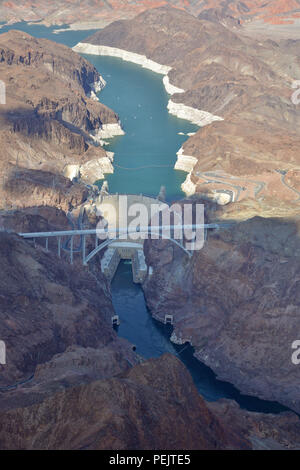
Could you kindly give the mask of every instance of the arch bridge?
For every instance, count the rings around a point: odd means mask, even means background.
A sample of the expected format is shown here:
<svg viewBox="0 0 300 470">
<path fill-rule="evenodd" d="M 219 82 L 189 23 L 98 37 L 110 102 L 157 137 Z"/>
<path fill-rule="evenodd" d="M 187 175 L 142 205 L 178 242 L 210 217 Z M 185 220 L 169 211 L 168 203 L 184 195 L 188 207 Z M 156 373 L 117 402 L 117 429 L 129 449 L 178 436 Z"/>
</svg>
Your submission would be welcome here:
<svg viewBox="0 0 300 470">
<path fill-rule="evenodd" d="M 131 234 L 136 234 L 137 237 L 146 239 L 146 235 L 156 235 L 156 239 L 168 239 L 178 246 L 190 257 L 193 252 L 185 248 L 184 241 L 184 230 L 192 230 L 203 229 L 205 234 L 208 229 L 213 229 L 217 230 L 221 227 L 228 226 L 229 224 L 210 223 L 210 224 L 173 225 L 155 226 L 141 227 L 137 229 L 114 229 L 112 230 L 98 229 L 67 230 L 63 231 L 19 233 L 23 239 L 32 239 L 35 244 L 36 239 L 41 238 L 45 240 L 45 247 L 48 252 L 49 238 L 57 238 L 57 251 L 58 257 L 61 257 L 62 248 L 69 253 L 70 262 L 72 265 L 74 253 L 79 251 L 74 248 L 74 237 L 78 236 L 82 237 L 82 241 L 80 250 L 82 258 L 83 265 L 85 265 L 98 253 L 103 249 L 117 241 L 119 242 L 126 243 Z M 86 236 L 95 236 L 95 248 L 88 254 L 86 254 Z M 165 234 L 174 231 L 178 232 L 180 228 L 182 231 L 182 237 L 174 238 Z M 70 241 L 68 249 L 62 247 L 62 241 L 66 236 Z M 100 244 L 100 239 L 103 240 Z"/>
</svg>

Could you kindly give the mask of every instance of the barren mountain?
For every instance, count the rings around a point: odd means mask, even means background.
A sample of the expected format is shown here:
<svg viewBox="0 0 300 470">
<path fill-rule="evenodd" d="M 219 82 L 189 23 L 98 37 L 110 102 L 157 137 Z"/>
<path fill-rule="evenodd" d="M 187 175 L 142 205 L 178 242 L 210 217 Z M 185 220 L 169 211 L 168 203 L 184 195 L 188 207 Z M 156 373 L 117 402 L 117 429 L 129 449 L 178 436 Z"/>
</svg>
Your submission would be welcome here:
<svg viewBox="0 0 300 470">
<path fill-rule="evenodd" d="M 171 5 L 189 12 L 196 16 L 200 15 L 203 19 L 208 19 L 212 21 L 222 21 L 227 24 L 236 26 L 242 23 L 253 21 L 261 21 L 274 24 L 293 24 L 300 16 L 299 0 L 271 0 L 267 1 L 261 0 L 203 0 L 144 0 L 137 2 L 130 0 L 71 0 L 67 2 L 60 0 L 49 2 L 45 0 L 9 1 L 1 0 L 0 5 L 0 15 L 2 19 L 10 22 L 23 21 L 41 21 L 48 25 L 75 24 L 75 27 L 82 24 L 105 25 L 119 19 L 129 19 L 145 10 L 165 5 Z"/>
<path fill-rule="evenodd" d="M 291 215 L 298 213 L 300 191 L 299 180 L 300 171 L 299 144 L 300 107 L 292 101 L 293 81 L 300 79 L 299 41 L 286 41 L 256 40 L 228 29 L 218 23 L 198 19 L 183 11 L 167 7 L 145 11 L 132 20 L 115 22 L 86 39 L 82 44 L 88 44 L 113 47 L 140 54 L 158 63 L 171 67 L 168 77 L 171 84 L 183 91 L 172 94 L 169 105 L 181 109 L 182 105 L 208 112 L 222 120 L 203 127 L 185 142 L 181 151 L 181 160 L 189 173 L 183 187 L 187 194 L 204 193 L 214 198 L 223 197 L 225 201 L 232 200 L 241 203 L 239 207 L 244 206 L 244 218 L 255 215 L 283 215 L 287 212 Z M 241 217 L 243 211 L 239 210 L 235 217 Z M 191 111 L 182 110 L 187 116 Z M 194 162 L 191 168 L 191 158 Z"/>
<path fill-rule="evenodd" d="M 271 23 L 276 25 L 285 24 L 293 24 L 300 16 L 300 2 L 297 0 L 271 0 L 267 1 L 259 0 L 247 0 L 243 1 L 235 0 L 227 0 L 223 1 L 217 0 L 206 0 L 203 2 L 198 2 L 198 8 L 199 16 L 202 18 L 214 20 L 226 20 L 233 19 L 241 23 L 261 20 L 266 23 Z"/>
<path fill-rule="evenodd" d="M 22 239 L 11 231 L 54 230 L 70 226 L 66 211 L 83 203 L 88 195 L 86 185 L 69 181 L 64 175 L 71 168 L 110 159 L 93 138 L 108 124 L 118 125 L 118 116 L 93 98 L 93 83 L 103 84 L 97 71 L 86 61 L 65 47 L 18 32 L 0 35 L 0 79 L 5 82 L 7 103 L 0 108 L 0 172 L 4 176 L 1 191 L 2 207 L 18 209 L 0 211 L 0 338 L 6 342 L 8 362 L 0 373 L 0 448 L 8 449 L 206 449 L 299 448 L 299 418 L 291 412 L 277 416 L 246 412 L 226 399 L 209 405 L 199 395 L 187 370 L 177 358 L 168 354 L 145 362 L 132 349 L 132 345 L 117 336 L 110 323 L 114 311 L 108 284 L 101 272 L 58 258 L 50 242 L 50 250 Z M 167 241 L 147 241 L 145 247 L 148 265 L 154 268 L 143 287 L 152 315 L 162 321 L 166 313 L 174 316 L 173 341 L 180 343 L 190 341 L 198 358 L 212 368 L 220 377 L 233 383 L 244 392 L 280 402 L 299 412 L 299 368 L 291 362 L 291 347 L 299 329 L 299 222 L 277 217 L 288 208 L 293 216 L 298 210 L 299 164 L 298 143 L 299 110 L 290 100 L 292 78 L 300 78 L 297 42 L 258 42 L 232 32 L 214 20 L 220 15 L 209 10 L 220 4 L 201 2 L 210 16 L 209 21 L 198 19 L 179 9 L 163 8 L 146 12 L 129 22 L 119 21 L 88 39 L 89 43 L 117 47 L 142 54 L 171 68 L 170 82 L 186 91 L 172 95 L 173 103 L 183 103 L 221 116 L 224 120 L 200 129 L 184 146 L 184 154 L 198 159 L 189 176 L 189 184 L 197 192 L 214 197 L 216 188 L 230 188 L 237 202 L 223 208 L 207 204 L 214 217 L 236 218 L 255 213 L 273 214 L 276 218 L 255 218 L 209 235 L 204 248 L 190 259 Z M 56 2 L 47 7 L 41 3 L 26 2 L 26 8 L 14 14 L 31 15 L 32 6 L 38 6 L 38 14 L 52 22 L 66 22 L 67 9 L 58 19 Z M 251 16 L 247 9 L 257 7 L 257 2 L 224 2 L 222 14 L 240 20 Z M 69 2 L 70 7 L 79 6 L 75 14 L 85 18 L 98 3 L 90 1 L 86 10 L 86 2 Z M 5 8 L 19 7 L 11 1 Z"/>
</svg>

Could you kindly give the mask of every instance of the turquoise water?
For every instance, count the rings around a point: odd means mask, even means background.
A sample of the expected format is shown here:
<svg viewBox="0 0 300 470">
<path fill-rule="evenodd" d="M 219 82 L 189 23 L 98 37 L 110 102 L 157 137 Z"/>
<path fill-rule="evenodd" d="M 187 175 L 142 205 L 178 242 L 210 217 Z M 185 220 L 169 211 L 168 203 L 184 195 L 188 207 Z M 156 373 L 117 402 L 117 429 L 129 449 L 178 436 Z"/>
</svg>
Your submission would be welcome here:
<svg viewBox="0 0 300 470">
<path fill-rule="evenodd" d="M 162 76 L 138 66 L 115 58 L 86 55 L 87 60 L 93 63 L 108 84 L 98 95 L 101 101 L 119 114 L 126 135 L 112 139 L 107 149 L 116 153 L 114 162 L 115 170 L 114 174 L 106 176 L 111 192 L 142 194 L 157 196 L 162 185 L 166 187 L 166 193 L 169 200 L 180 198 L 184 196 L 180 188 L 181 184 L 186 177 L 186 173 L 174 170 L 174 165 L 176 161 L 176 153 L 188 136 L 177 134 L 181 132 L 186 133 L 197 131 L 198 127 L 185 120 L 179 119 L 169 114 L 167 110 L 168 96 L 162 83 Z"/>
<path fill-rule="evenodd" d="M 165 186 L 168 200 L 178 199 L 184 196 L 180 187 L 186 176 L 185 172 L 173 170 L 176 159 L 176 153 L 188 136 L 177 134 L 181 132 L 185 134 L 196 131 L 198 127 L 185 120 L 178 119 L 167 112 L 167 104 L 169 97 L 165 91 L 162 81 L 162 76 L 117 58 L 104 57 L 85 55 L 84 57 L 94 65 L 106 81 L 107 85 L 98 95 L 101 101 L 118 113 L 126 135 L 109 140 L 109 144 L 106 149 L 115 153 L 114 165 L 115 169 L 114 174 L 106 176 L 110 192 L 145 194 L 155 197 L 159 192 L 161 186 Z M 56 34 L 52 33 L 57 27 L 48 28 L 42 25 L 28 25 L 25 21 L 11 26 L 4 26 L 0 32 L 5 32 L 11 29 L 19 29 L 37 37 L 42 37 L 72 47 L 95 31 L 66 31 Z"/>
<path fill-rule="evenodd" d="M 183 196 L 180 187 L 187 173 L 174 171 L 173 167 L 176 160 L 176 153 L 187 136 L 178 135 L 178 132 L 193 132 L 198 128 L 184 120 L 178 119 L 169 115 L 166 108 L 168 97 L 164 89 L 161 76 L 116 58 L 100 57 L 88 55 L 86 58 L 93 63 L 107 82 L 107 86 L 99 95 L 101 101 L 116 111 L 120 116 L 126 135 L 111 140 L 106 149 L 115 152 L 115 173 L 107 176 L 110 192 L 157 195 L 162 185 L 166 186 L 168 200 L 177 199 Z M 277 413 L 287 409 L 278 404 L 243 395 L 232 385 L 218 380 L 213 372 L 194 358 L 192 348 L 186 345 L 178 347 L 169 342 L 170 331 L 167 327 L 153 320 L 146 306 L 143 292 L 140 286 L 133 283 L 130 262 L 121 262 L 112 284 L 112 296 L 115 309 L 121 320 L 118 334 L 132 342 L 136 347 L 139 354 L 147 358 L 159 356 L 165 352 L 176 354 L 185 364 L 189 370 L 200 393 L 208 400 L 216 400 L 223 397 L 236 400 L 242 407 L 252 411 Z M 72 31 L 53 34 L 54 28 L 47 28 L 43 26 L 19 23 L 10 27 L 3 27 L 0 32 L 4 32 L 10 29 L 19 29 L 38 37 L 43 37 L 72 46 L 92 33 L 92 31 Z"/>
</svg>

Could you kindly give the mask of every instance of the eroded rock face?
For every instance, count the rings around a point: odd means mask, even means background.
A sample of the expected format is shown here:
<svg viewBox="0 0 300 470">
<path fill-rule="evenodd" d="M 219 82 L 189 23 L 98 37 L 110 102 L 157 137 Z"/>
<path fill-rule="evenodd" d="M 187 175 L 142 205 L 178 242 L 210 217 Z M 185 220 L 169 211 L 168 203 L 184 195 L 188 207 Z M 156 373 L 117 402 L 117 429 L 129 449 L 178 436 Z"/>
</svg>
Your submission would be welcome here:
<svg viewBox="0 0 300 470">
<path fill-rule="evenodd" d="M 57 208 L 49 206 L 33 206 L 20 210 L 0 211 L 0 231 L 10 231 L 18 233 L 35 232 L 37 231 L 42 232 L 60 230 L 67 230 L 70 228 L 68 219 L 65 212 Z"/>
<path fill-rule="evenodd" d="M 81 183 L 74 183 L 63 176 L 50 172 L 40 170 L 22 169 L 16 169 L 12 166 L 7 175 L 4 186 L 1 193 L 5 201 L 5 209 L 34 207 L 43 206 L 51 206 L 55 208 L 60 209 L 66 212 L 71 209 L 80 205 L 85 201 L 89 193 L 88 187 Z"/>
<path fill-rule="evenodd" d="M 300 422 L 299 418 L 296 414 L 288 412 L 278 415 L 255 413 L 240 409 L 236 403 L 229 400 L 223 399 L 216 402 L 212 402 L 208 403 L 208 407 L 213 414 L 219 419 L 228 431 L 231 429 L 238 433 L 240 437 L 247 438 L 250 442 L 253 450 L 279 450 L 300 449 L 299 433 L 300 429 Z"/>
<path fill-rule="evenodd" d="M 2 177 L 1 186 L 1 208 L 11 205 L 11 195 L 6 193 L 7 186 L 10 185 L 11 173 L 32 170 L 41 182 L 45 175 L 45 183 L 47 187 L 47 172 L 60 175 L 68 174 L 68 166 L 77 166 L 79 171 L 71 177 L 80 177 L 80 167 L 93 160 L 97 161 L 99 167 L 104 160 L 103 171 L 107 166 L 107 154 L 98 141 L 95 141 L 94 134 L 100 132 L 103 126 L 114 125 L 120 129 L 118 115 L 95 99 L 94 90 L 98 91 L 105 83 L 95 68 L 87 61 L 66 47 L 44 39 L 37 39 L 17 30 L 0 35 L 0 77 L 6 85 L 6 105 L 1 105 L 0 114 L 1 129 L 0 136 L 0 165 Z M 96 175 L 85 173 L 85 182 L 94 183 Z M 18 201 L 18 194 L 15 201 L 22 207 L 22 201 Z M 56 207 L 61 207 L 59 202 L 55 201 Z M 72 188 L 74 195 L 79 189 Z"/>
<path fill-rule="evenodd" d="M 1 419 L 0 446 L 4 448 L 93 449 L 196 449 L 216 449 L 229 444 L 222 426 L 208 409 L 204 401 L 198 394 L 189 374 L 181 363 L 171 355 L 166 355 L 161 358 L 147 361 L 124 372 L 89 383 L 67 388 L 54 394 L 40 403 L 32 404 L 24 410 L 15 406 L 11 408 L 8 402 L 5 410 L 0 411 Z M 236 437 L 231 440 L 245 449 L 250 446 L 247 440 Z"/>
<path fill-rule="evenodd" d="M 219 377 L 233 383 L 243 392 L 279 402 L 299 412 L 300 408 L 299 396 L 300 368 L 292 363 L 292 343 L 298 339 L 299 325 L 299 269 L 300 249 L 299 222 L 255 218 L 246 222 L 238 224 L 227 230 L 222 230 L 211 235 L 202 250 L 195 252 L 191 260 L 169 242 L 146 241 L 146 263 L 153 267 L 153 272 L 143 285 L 147 303 L 154 317 L 164 322 L 165 314 L 174 315 L 174 327 L 173 340 L 178 343 L 191 342 L 195 349 L 195 356 L 214 370 Z"/>
<path fill-rule="evenodd" d="M 186 368 L 174 355 L 166 354 L 157 359 L 144 361 L 133 352 L 132 347 L 126 340 L 117 337 L 111 326 L 112 305 L 107 283 L 99 272 L 96 276 L 79 265 L 72 266 L 38 246 L 34 248 L 11 232 L 1 231 L 0 236 L 0 257 L 1 265 L 0 288 L 0 338 L 6 342 L 7 364 L 2 366 L 0 390 L 0 449 L 222 449 L 289 448 L 296 447 L 300 421 L 291 413 L 278 417 L 244 412 L 230 402 L 207 404 L 198 393 Z M 34 208 L 16 212 L 14 220 L 9 213 L 1 215 L 1 226 L 31 227 L 32 222 L 41 228 L 48 221 L 42 217 L 48 215 L 49 227 L 65 226 L 64 212 L 42 206 L 40 214 L 34 214 Z M 168 256 L 160 259 L 166 263 L 171 262 Z"/>
<path fill-rule="evenodd" d="M 58 260 L 57 256 L 38 247 L 35 248 L 12 233 L 2 232 L 0 245 L 2 265 L 1 278 L 1 326 L 0 337 L 6 342 L 7 352 L 7 365 L 1 374 L 1 386 L 9 385 L 21 380 L 34 372 L 36 365 L 47 361 L 55 354 L 63 351 L 70 345 L 88 346 L 95 347 L 109 343 L 114 337 L 111 327 L 110 315 L 112 308 L 109 292 L 105 279 L 99 276 L 98 280 L 92 275 L 71 265 L 66 262 Z"/>
</svg>

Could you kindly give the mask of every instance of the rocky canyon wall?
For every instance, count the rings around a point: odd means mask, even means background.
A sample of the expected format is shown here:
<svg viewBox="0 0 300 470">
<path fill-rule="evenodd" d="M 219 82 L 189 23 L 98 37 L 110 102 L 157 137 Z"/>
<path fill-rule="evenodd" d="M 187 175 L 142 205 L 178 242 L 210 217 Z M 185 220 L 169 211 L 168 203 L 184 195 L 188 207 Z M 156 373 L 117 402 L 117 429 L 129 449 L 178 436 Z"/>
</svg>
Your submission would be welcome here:
<svg viewBox="0 0 300 470">
<path fill-rule="evenodd" d="M 299 323 L 299 274 L 300 240 L 299 223 L 282 219 L 264 219 L 258 217 L 235 225 L 231 228 L 210 234 L 202 250 L 195 252 L 190 260 L 183 251 L 166 241 L 146 241 L 146 263 L 152 267 L 152 272 L 143 285 L 147 303 L 154 317 L 163 322 L 166 314 L 174 316 L 174 329 L 171 339 L 178 344 L 189 342 L 194 348 L 196 357 L 215 371 L 219 378 L 233 383 L 244 393 L 279 402 L 299 412 L 300 408 L 299 395 L 300 368 L 292 362 L 292 344 L 297 338 Z"/>
<path fill-rule="evenodd" d="M 16 186 L 12 192 L 12 174 L 29 175 L 29 169 L 32 175 L 30 186 L 37 180 L 41 185 L 45 176 L 44 186 L 47 187 L 50 172 L 57 180 L 58 186 L 63 174 L 70 178 L 83 178 L 84 182 L 91 183 L 104 177 L 104 172 L 113 172 L 112 158 L 102 147 L 102 138 L 123 134 L 118 117 L 114 112 L 99 102 L 95 94 L 105 86 L 105 82 L 94 67 L 88 62 L 65 46 L 56 44 L 45 39 L 36 39 L 25 33 L 18 31 L 11 31 L 0 36 L 0 78 L 6 85 L 6 104 L 1 106 L 0 115 L 1 128 L 0 137 L 1 146 L 0 161 L 2 178 L 1 185 L 1 208 L 8 208 L 20 204 L 22 186 Z M 33 202 L 24 200 L 28 206 Z M 52 203 L 49 197 L 45 204 Z M 74 188 L 74 194 L 79 190 Z"/>
</svg>

